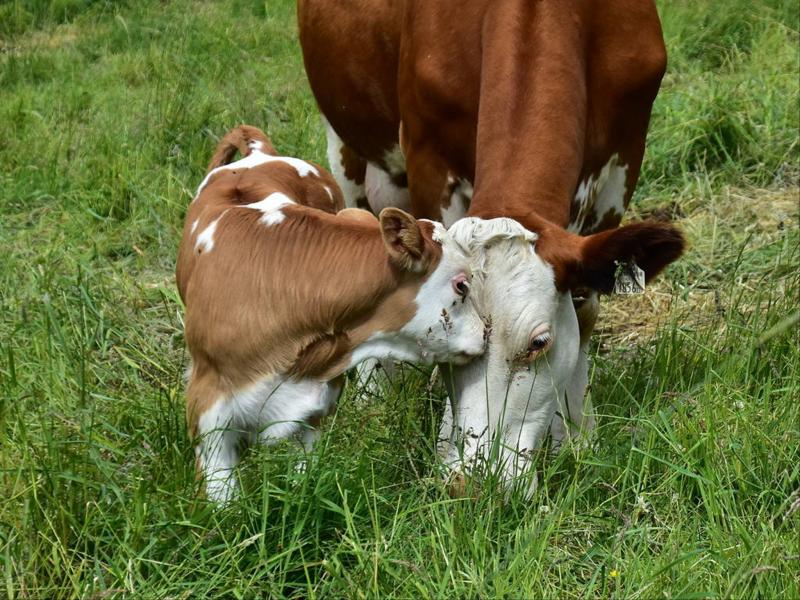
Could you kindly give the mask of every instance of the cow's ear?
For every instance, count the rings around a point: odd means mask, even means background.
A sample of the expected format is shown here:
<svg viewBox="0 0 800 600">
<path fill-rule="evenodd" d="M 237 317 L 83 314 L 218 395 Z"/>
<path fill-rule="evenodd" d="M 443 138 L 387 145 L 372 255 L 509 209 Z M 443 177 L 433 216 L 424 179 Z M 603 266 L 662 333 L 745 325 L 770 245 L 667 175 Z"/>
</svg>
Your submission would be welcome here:
<svg viewBox="0 0 800 600">
<path fill-rule="evenodd" d="M 407 213 L 397 208 L 389 207 L 382 210 L 379 217 L 383 240 L 390 258 L 395 265 L 405 270 L 418 271 L 424 268 L 424 262 L 425 240 L 416 219 Z"/>
<path fill-rule="evenodd" d="M 569 280 L 567 287 L 571 289 L 587 287 L 602 293 L 611 293 L 614 288 L 618 268 L 633 261 L 644 271 L 646 281 L 650 280 L 681 255 L 685 246 L 683 234 L 671 224 L 652 221 L 644 221 L 580 238 L 576 263 L 564 273 Z"/>
</svg>

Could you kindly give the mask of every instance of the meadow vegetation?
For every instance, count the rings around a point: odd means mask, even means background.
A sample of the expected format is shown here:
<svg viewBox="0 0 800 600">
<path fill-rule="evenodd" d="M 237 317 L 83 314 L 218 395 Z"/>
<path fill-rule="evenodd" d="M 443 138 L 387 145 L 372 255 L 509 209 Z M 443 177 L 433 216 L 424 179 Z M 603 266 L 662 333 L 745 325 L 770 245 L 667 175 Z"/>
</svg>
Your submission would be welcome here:
<svg viewBox="0 0 800 600">
<path fill-rule="evenodd" d="M 606 299 L 594 343 L 590 393 L 600 418 L 594 447 L 538 458 L 540 488 L 531 500 L 501 493 L 489 477 L 474 499 L 450 499 L 440 481 L 434 448 L 442 395 L 425 370 L 405 367 L 377 402 L 350 385 L 305 473 L 293 468 L 301 452 L 291 444 L 248 452 L 243 464 L 245 494 L 229 508 L 217 512 L 196 497 L 192 451 L 184 425 L 182 376 L 187 360 L 173 269 L 184 213 L 219 135 L 242 121 L 263 127 L 282 153 L 326 163 L 323 130 L 304 76 L 291 0 L 208 2 L 171 1 L 13 0 L 0 5 L 0 596 L 11 598 L 417 597 L 424 598 L 528 597 L 723 598 L 800 596 L 800 306 L 798 8 L 794 0 L 660 1 L 670 64 L 654 113 L 643 174 L 630 217 L 675 218 L 689 236 L 690 249 L 643 297 Z"/>
</svg>

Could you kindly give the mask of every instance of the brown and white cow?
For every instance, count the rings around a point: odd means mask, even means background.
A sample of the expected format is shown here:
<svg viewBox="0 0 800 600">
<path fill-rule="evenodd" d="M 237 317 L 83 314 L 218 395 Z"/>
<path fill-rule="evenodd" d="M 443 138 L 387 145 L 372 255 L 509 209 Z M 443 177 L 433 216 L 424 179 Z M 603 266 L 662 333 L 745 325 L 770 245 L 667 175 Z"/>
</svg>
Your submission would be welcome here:
<svg viewBox="0 0 800 600">
<path fill-rule="evenodd" d="M 187 419 L 190 433 L 195 440 L 198 472 L 204 476 L 208 497 L 225 503 L 235 491 L 232 473 L 238 461 L 238 447 L 243 440 L 268 442 L 296 435 L 307 448 L 317 436 L 316 423 L 333 409 L 342 385 L 338 375 L 368 357 L 416 362 L 465 361 L 484 352 L 484 325 L 468 296 L 470 284 L 469 260 L 440 224 L 411 217 L 395 207 L 382 211 L 379 220 L 363 211 L 332 213 L 341 203 L 341 193 L 332 177 L 319 166 L 299 159 L 277 156 L 265 136 L 257 128 L 240 127 L 224 137 L 187 213 L 177 264 L 177 285 L 186 307 L 185 334 L 192 360 L 187 393 Z M 245 157 L 228 165 L 238 147 Z"/>
<path fill-rule="evenodd" d="M 327 126 L 329 162 L 350 206 L 367 203 L 375 212 L 385 206 L 405 207 L 418 217 L 440 219 L 473 254 L 482 279 L 476 297 L 494 326 L 485 358 L 455 371 L 451 393 L 454 414 L 443 425 L 448 463 L 487 453 L 487 440 L 500 438 L 509 476 L 526 466 L 525 451 L 538 446 L 550 424 L 556 445 L 571 433 L 594 427 L 591 407 L 582 405 L 588 378 L 587 348 L 598 310 L 597 293 L 612 290 L 616 264 L 635 261 L 650 280 L 682 253 L 683 236 L 670 225 L 644 222 L 617 228 L 638 180 L 652 104 L 665 69 L 666 55 L 659 19 L 652 0 L 462 0 L 454 3 L 423 0 L 298 0 L 299 33 L 308 78 Z"/>
</svg>

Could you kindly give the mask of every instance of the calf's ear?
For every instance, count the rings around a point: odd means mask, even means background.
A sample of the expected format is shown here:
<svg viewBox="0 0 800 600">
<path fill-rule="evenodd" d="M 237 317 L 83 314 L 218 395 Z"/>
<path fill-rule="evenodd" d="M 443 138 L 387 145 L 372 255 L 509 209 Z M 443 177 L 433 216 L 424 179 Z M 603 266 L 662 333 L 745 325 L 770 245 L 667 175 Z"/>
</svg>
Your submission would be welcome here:
<svg viewBox="0 0 800 600">
<path fill-rule="evenodd" d="M 397 266 L 405 270 L 416 271 L 424 267 L 423 259 L 425 248 L 425 240 L 417 222 L 411 215 L 397 208 L 389 207 L 382 210 L 379 217 L 383 240 L 391 261 Z"/>
<path fill-rule="evenodd" d="M 602 293 L 611 293 L 614 287 L 618 265 L 634 261 L 645 272 L 645 281 L 651 280 L 683 253 L 685 246 L 684 235 L 671 224 L 653 221 L 644 221 L 580 238 L 576 263 L 565 269 L 565 275 L 568 279 L 566 287 L 572 289 L 587 287 Z"/>
</svg>

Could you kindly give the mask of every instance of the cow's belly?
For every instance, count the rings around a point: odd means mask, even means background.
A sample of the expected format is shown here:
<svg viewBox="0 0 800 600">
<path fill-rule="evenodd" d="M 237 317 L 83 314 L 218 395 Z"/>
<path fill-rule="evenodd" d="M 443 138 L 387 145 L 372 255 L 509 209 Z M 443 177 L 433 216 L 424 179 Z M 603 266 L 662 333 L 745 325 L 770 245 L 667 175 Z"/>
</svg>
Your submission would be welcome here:
<svg viewBox="0 0 800 600">
<path fill-rule="evenodd" d="M 621 161 L 618 154 L 614 154 L 602 168 L 579 182 L 573 201 L 568 231 L 585 235 L 617 227 L 620 223 L 626 207 L 628 166 Z M 385 167 L 372 162 L 367 163 L 364 184 L 364 192 L 371 210 L 376 216 L 385 207 L 397 207 L 407 211 L 412 210 L 408 187 L 396 184 L 405 177 L 405 159 L 399 145 L 382 157 Z M 446 228 L 467 215 L 473 195 L 473 187 L 469 180 L 448 174 L 446 185 L 441 194 L 441 220 Z"/>
<path fill-rule="evenodd" d="M 377 165 L 370 163 L 366 166 L 365 183 L 365 193 L 370 209 L 377 216 L 384 207 L 396 207 L 409 212 L 411 211 L 411 205 L 408 187 L 402 187 L 394 183 L 392 175 Z"/>
</svg>

